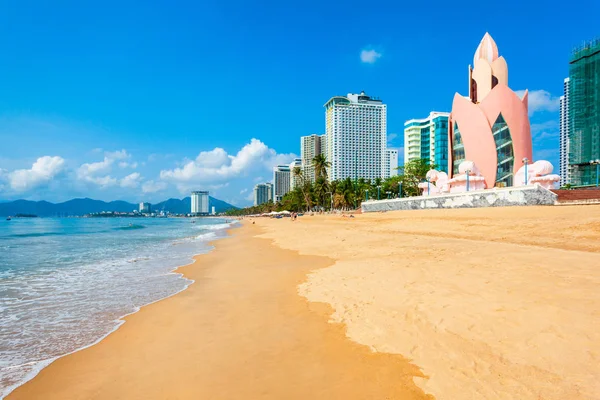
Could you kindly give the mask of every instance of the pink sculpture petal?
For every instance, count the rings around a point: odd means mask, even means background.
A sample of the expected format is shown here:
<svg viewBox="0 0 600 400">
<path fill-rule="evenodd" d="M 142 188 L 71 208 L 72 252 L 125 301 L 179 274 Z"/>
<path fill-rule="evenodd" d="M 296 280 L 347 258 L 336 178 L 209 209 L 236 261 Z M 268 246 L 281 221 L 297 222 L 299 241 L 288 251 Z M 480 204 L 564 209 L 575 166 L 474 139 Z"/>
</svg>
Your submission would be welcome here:
<svg viewBox="0 0 600 400">
<path fill-rule="evenodd" d="M 509 88 L 505 84 L 499 83 L 498 84 L 479 105 L 479 106 L 486 116 L 491 127 L 501 113 L 510 131 L 511 137 L 513 142 L 514 162 L 513 174 L 516 174 L 518 170 L 523 164 L 523 158 L 527 158 L 531 163 L 532 159 L 532 143 L 529 120 L 527 112 L 527 105 Z"/>
<path fill-rule="evenodd" d="M 450 134 L 449 153 L 449 172 L 452 173 L 452 143 L 454 136 L 453 127 L 455 122 L 457 123 L 465 149 L 465 159 L 473 161 L 478 168 L 480 172 L 485 178 L 485 182 L 488 188 L 494 187 L 495 183 L 497 166 L 497 157 L 495 143 L 492 134 L 491 127 L 485 114 L 479 106 L 457 93 L 454 97 L 451 117 L 450 121 L 452 129 Z"/>
</svg>

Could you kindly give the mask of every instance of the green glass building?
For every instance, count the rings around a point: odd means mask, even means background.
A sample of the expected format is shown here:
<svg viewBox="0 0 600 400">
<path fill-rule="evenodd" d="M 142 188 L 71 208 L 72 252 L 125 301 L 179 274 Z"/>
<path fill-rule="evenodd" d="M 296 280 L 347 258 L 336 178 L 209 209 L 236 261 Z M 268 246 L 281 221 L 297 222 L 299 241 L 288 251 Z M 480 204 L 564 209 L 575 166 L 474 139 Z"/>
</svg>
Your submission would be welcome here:
<svg viewBox="0 0 600 400">
<path fill-rule="evenodd" d="M 600 40 L 594 40 L 574 50 L 570 59 L 569 74 L 570 82 L 569 105 L 570 118 L 569 147 L 569 164 L 571 168 L 571 183 L 576 186 L 589 185 L 595 184 L 597 177 L 597 169 L 593 162 L 600 159 Z"/>
</svg>

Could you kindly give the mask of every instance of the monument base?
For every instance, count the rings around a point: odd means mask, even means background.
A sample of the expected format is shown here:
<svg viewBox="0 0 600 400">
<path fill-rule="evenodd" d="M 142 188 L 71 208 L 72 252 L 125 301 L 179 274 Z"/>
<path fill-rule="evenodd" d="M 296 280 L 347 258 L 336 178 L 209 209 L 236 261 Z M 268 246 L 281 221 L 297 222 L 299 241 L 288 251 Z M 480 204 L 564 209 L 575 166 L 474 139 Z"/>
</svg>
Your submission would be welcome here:
<svg viewBox="0 0 600 400">
<path fill-rule="evenodd" d="M 456 208 L 470 208 L 516 206 L 553 205 L 557 203 L 557 195 L 549 190 L 537 184 L 527 186 L 503 188 L 497 188 L 459 193 L 450 193 L 427 196 L 423 196 L 404 198 L 368 201 L 362 203 L 362 212 L 374 212 L 404 210 L 427 209 Z"/>
</svg>

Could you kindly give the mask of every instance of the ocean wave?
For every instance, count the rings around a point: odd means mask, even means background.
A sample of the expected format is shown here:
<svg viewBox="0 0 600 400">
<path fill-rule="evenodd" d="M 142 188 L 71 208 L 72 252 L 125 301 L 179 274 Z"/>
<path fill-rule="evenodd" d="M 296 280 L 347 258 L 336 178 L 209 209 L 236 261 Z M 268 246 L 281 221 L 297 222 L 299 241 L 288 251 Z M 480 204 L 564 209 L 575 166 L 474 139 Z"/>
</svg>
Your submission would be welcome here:
<svg viewBox="0 0 600 400">
<path fill-rule="evenodd" d="M 112 228 L 115 230 L 132 230 L 143 229 L 147 228 L 143 225 L 139 225 L 133 224 L 128 226 L 122 227 L 118 227 Z"/>
<path fill-rule="evenodd" d="M 70 233 L 64 232 L 29 232 L 31 233 L 13 234 L 9 235 L 3 238 L 30 238 L 39 237 L 54 236 L 58 236 L 67 235 Z"/>
<path fill-rule="evenodd" d="M 17 260 L 0 269 L 3 286 L 0 290 L 0 341 L 7 346 L 0 350 L 0 399 L 31 378 L 57 358 L 99 342 L 122 323 L 122 316 L 135 312 L 142 306 L 172 295 L 186 288 L 191 282 L 173 269 L 191 262 L 192 256 L 206 252 L 211 248 L 205 243 L 225 236 L 223 231 L 232 225 L 218 220 L 215 225 L 193 224 L 181 224 L 176 221 L 152 221 L 146 225 L 121 226 L 123 221 L 68 220 L 73 237 L 56 242 L 36 242 L 34 250 L 27 247 L 33 232 L 14 238 L 5 260 Z M 138 232 L 127 234 L 133 239 L 124 241 L 118 231 L 132 229 Z M 23 266 L 23 261 L 30 260 L 32 250 L 38 255 L 36 263 Z M 184 238 L 176 250 L 171 246 L 174 241 L 179 241 Z M 98 236 L 79 235 L 91 230 Z M 56 226 L 46 231 L 57 232 Z"/>
<path fill-rule="evenodd" d="M 215 238 L 217 237 L 217 234 L 214 232 L 207 232 L 196 236 L 195 239 L 198 240 L 203 240 Z"/>
</svg>

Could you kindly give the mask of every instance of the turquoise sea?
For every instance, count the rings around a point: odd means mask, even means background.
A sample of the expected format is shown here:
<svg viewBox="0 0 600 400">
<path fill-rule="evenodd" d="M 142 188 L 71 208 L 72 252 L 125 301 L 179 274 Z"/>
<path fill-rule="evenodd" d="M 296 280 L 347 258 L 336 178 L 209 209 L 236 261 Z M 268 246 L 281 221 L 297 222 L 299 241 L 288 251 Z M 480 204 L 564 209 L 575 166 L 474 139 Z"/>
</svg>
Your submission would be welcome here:
<svg viewBox="0 0 600 400">
<path fill-rule="evenodd" d="M 120 325 L 119 318 L 136 311 L 142 306 L 174 294 L 186 288 L 192 282 L 173 272 L 176 267 L 191 263 L 193 255 L 204 253 L 209 250 L 208 242 L 227 235 L 225 231 L 234 223 L 224 219 L 210 218 L 189 219 L 185 218 L 21 218 L 10 221 L 0 220 L 0 399 L 16 387 L 32 377 L 56 358 L 96 343 Z"/>
</svg>

